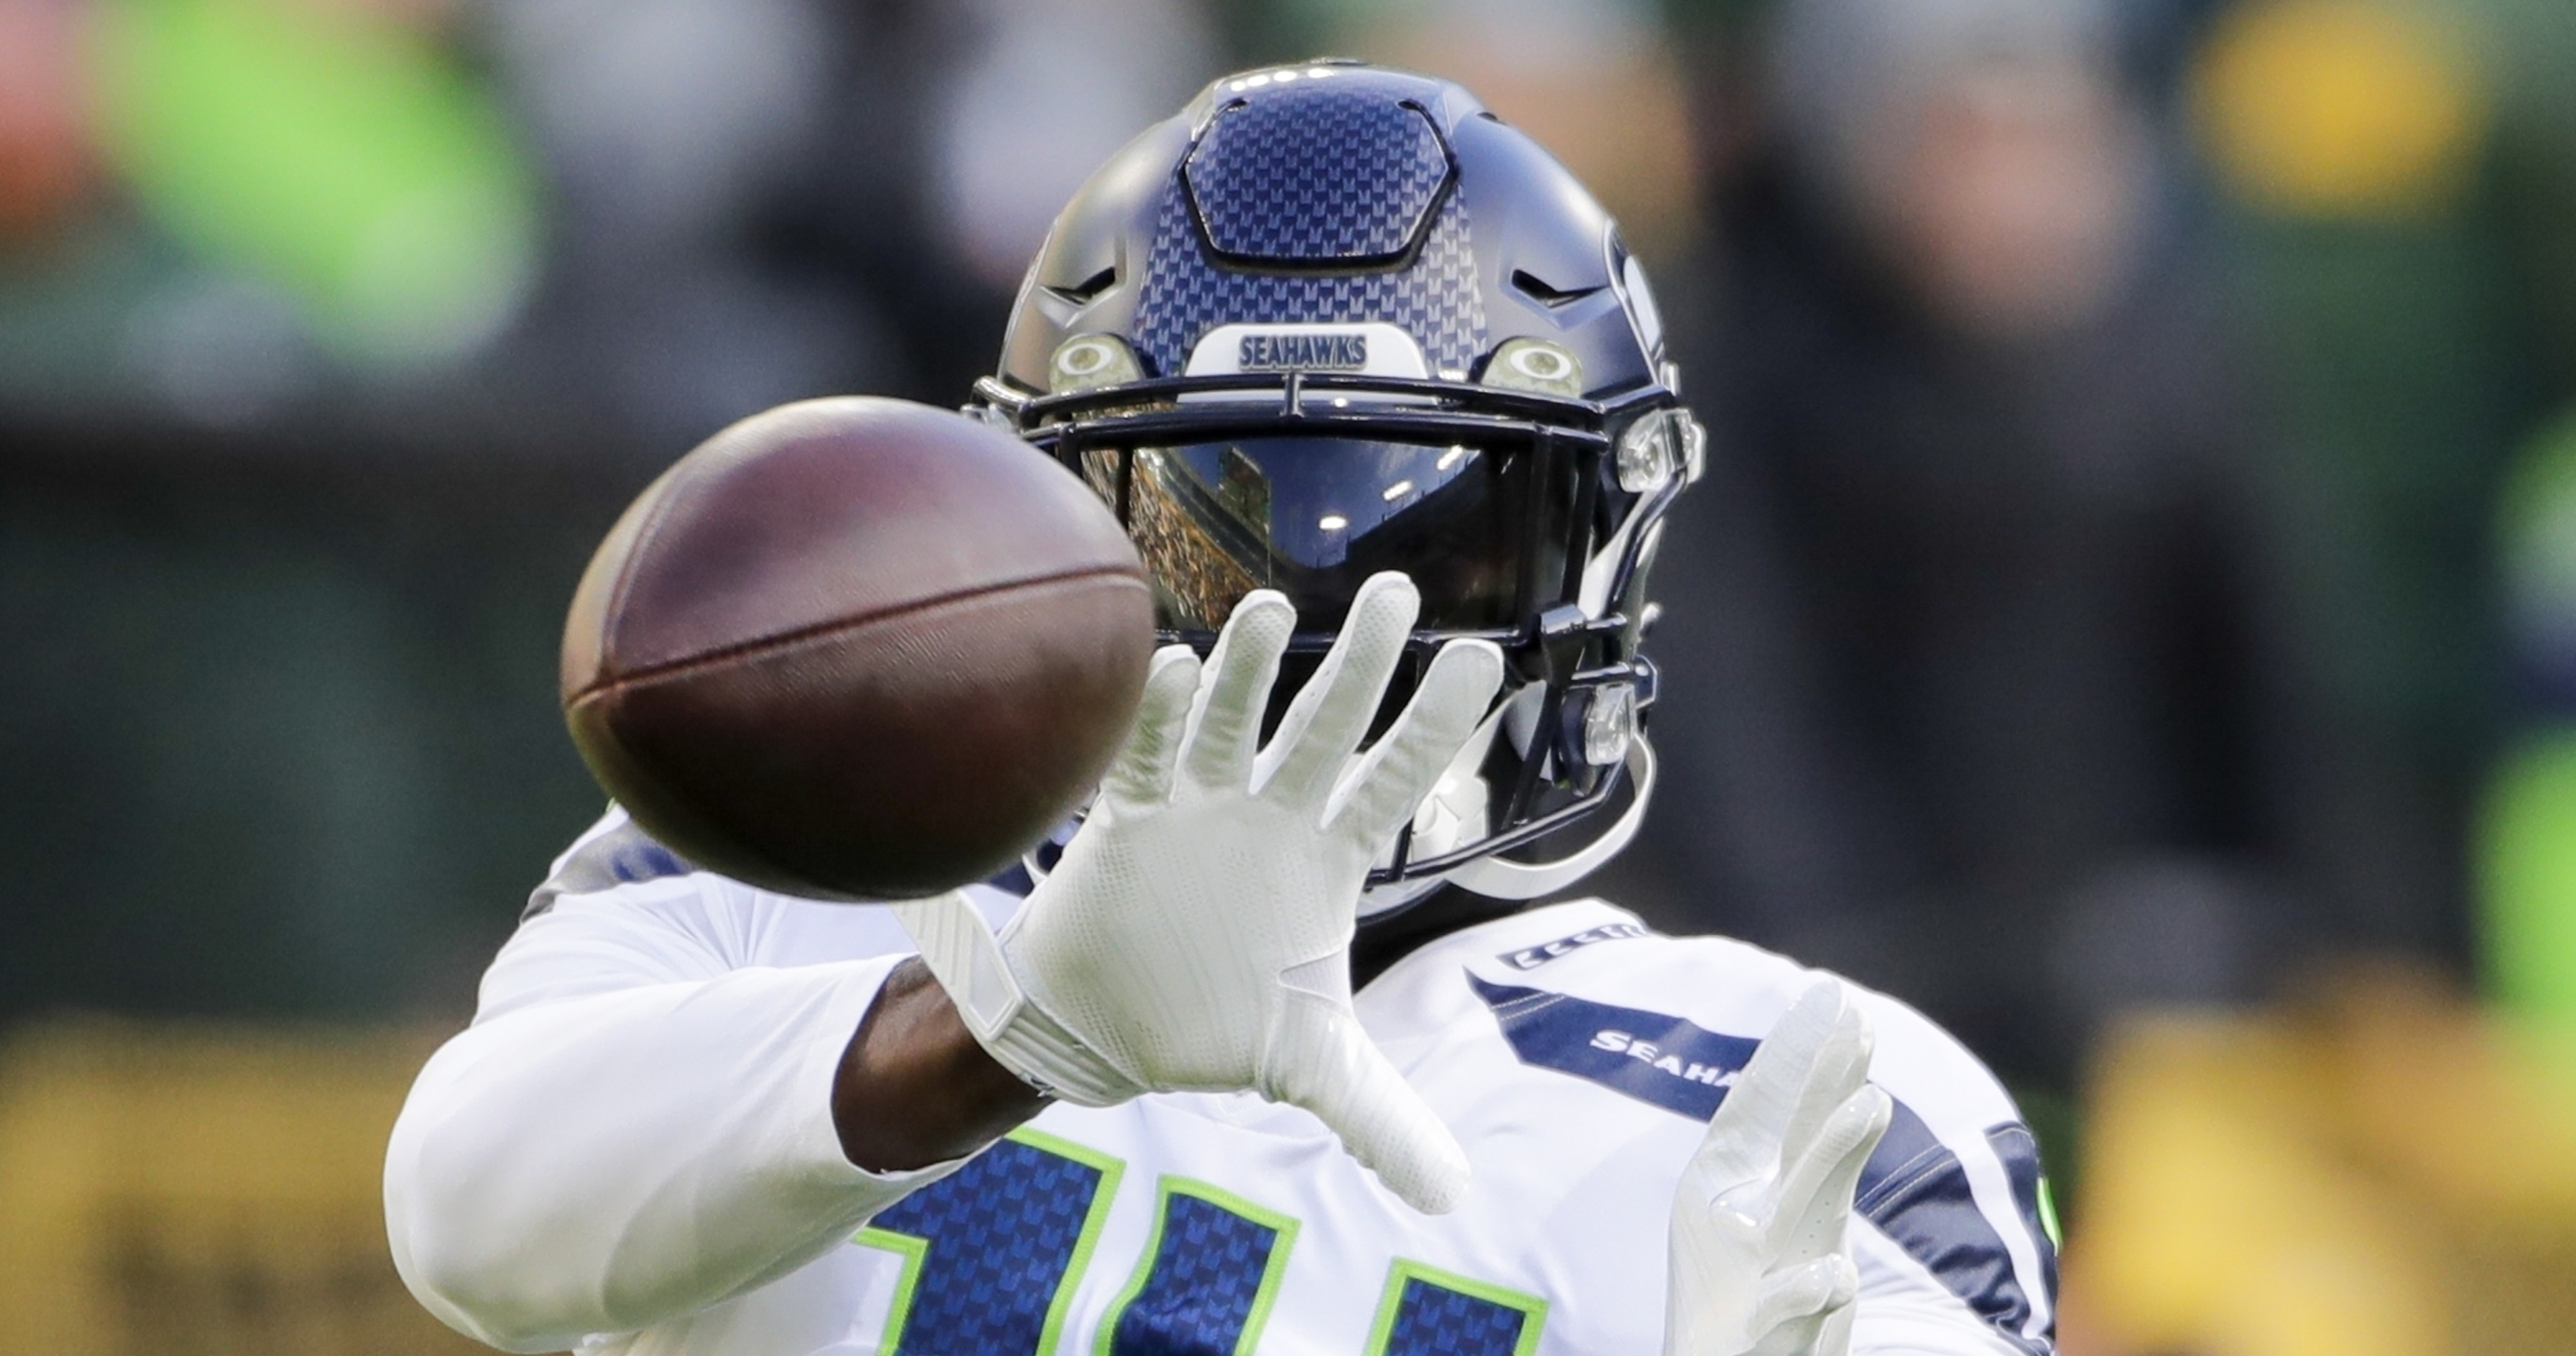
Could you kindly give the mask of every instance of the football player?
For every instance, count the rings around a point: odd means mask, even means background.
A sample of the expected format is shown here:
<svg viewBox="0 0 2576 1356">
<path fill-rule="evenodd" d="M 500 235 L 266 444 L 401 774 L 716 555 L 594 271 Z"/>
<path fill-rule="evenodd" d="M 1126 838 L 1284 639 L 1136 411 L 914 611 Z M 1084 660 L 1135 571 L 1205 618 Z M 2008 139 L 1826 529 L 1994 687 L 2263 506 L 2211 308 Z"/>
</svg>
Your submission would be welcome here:
<svg viewBox="0 0 2576 1356">
<path fill-rule="evenodd" d="M 1155 576 L 1165 636 L 1131 737 L 1077 828 L 1001 883 L 876 908 L 786 899 L 692 868 L 613 812 L 561 857 L 484 981 L 477 1019 L 422 1072 L 390 1144 L 386 1189 L 393 1253 L 413 1293 L 453 1327 L 506 1349 L 684 1355 L 1298 1353 L 1332 1356 L 2047 1354 L 2055 1263 L 2038 1155 L 2009 1100 L 1971 1055 L 1908 1008 L 1734 941 L 1660 936 L 1598 899 L 1529 908 L 1620 850 L 1652 794 L 1645 583 L 1663 515 L 1701 461 L 1643 273 L 1598 205 L 1555 160 L 1445 80 L 1318 61 L 1231 76 L 1118 153 L 1059 218 L 1025 285 L 1000 367 L 969 409 L 1047 448 L 1113 504 Z"/>
</svg>

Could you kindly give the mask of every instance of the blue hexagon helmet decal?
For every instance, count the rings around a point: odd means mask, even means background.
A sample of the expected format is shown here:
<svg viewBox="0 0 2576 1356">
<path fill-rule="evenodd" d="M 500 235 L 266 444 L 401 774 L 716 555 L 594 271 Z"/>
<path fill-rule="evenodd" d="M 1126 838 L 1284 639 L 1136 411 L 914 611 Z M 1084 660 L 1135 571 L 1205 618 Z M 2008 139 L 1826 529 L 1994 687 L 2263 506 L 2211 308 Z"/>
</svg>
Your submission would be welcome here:
<svg viewBox="0 0 2576 1356">
<path fill-rule="evenodd" d="M 1384 92 L 1317 81 L 1220 108 L 1184 166 L 1183 177 L 1207 242 L 1220 255 L 1247 262 L 1368 267 L 1395 263 L 1415 248 L 1453 176 L 1449 154 L 1430 118 L 1415 103 L 1388 98 Z"/>
</svg>

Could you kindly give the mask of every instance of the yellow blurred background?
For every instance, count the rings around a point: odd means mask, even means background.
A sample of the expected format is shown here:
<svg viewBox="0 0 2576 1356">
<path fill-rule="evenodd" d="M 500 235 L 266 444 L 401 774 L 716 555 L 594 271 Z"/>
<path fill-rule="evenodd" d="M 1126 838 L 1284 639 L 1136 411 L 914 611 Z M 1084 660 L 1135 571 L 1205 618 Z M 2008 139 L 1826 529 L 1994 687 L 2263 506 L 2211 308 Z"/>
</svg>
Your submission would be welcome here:
<svg viewBox="0 0 2576 1356">
<path fill-rule="evenodd" d="M 434 1321 L 404 1290 L 386 1250 L 379 1184 L 384 1143 L 411 1076 L 433 1041 L 361 1031 L 156 1026 L 96 1018 L 24 1025 L 0 1049 L 0 1327 L 0 1350 L 16 1353 L 432 1353 L 482 1350 Z"/>
<path fill-rule="evenodd" d="M 2436 1352 L 2562 1352 L 2576 1324 L 2576 1137 L 2576 1066 L 2550 1036 L 2498 1021 L 2419 972 L 2387 970 L 2342 975 L 2274 1014 L 2139 1014 L 2107 1038 L 2088 1096 L 2085 1224 L 2069 1248 L 2064 1348 L 2069 1354 L 2204 1351 L 2225 1356 L 2433 1356 Z"/>
</svg>

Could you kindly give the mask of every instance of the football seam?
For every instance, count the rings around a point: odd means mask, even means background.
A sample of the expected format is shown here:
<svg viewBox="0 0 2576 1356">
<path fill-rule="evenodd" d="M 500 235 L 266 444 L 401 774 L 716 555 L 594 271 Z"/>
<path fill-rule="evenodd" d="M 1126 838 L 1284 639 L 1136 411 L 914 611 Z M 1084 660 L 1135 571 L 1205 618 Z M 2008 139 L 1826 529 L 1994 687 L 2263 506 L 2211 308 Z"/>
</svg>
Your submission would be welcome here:
<svg viewBox="0 0 2576 1356">
<path fill-rule="evenodd" d="M 619 672 L 573 694 L 563 704 L 568 707 L 635 683 L 657 680 L 720 664 L 769 649 L 786 647 L 836 632 L 874 624 L 989 595 L 1034 586 L 1077 582 L 1107 576 L 1129 580 L 1142 588 L 1145 581 L 1134 571 L 1117 566 L 1099 566 L 1061 573 L 1023 578 L 959 590 L 869 613 L 812 624 L 637 669 Z"/>
<path fill-rule="evenodd" d="M 698 478 L 696 470 L 688 468 L 688 459 L 684 458 L 665 477 L 655 482 L 662 492 L 632 538 L 611 585 L 602 616 L 599 663 L 605 665 L 610 661 L 629 596 L 640 573 L 645 544 L 652 542 L 654 532 L 673 509 L 683 482 Z M 566 704 L 617 680 L 610 678 L 576 692 Z"/>
</svg>

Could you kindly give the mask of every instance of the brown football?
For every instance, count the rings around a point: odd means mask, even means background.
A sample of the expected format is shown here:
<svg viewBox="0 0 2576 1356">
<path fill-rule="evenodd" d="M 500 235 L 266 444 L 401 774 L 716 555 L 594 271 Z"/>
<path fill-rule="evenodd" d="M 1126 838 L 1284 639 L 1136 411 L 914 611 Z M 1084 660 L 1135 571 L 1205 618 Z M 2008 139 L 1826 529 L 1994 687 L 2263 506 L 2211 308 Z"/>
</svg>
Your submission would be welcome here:
<svg viewBox="0 0 2576 1356">
<path fill-rule="evenodd" d="M 1075 476 L 1021 440 L 962 416 L 899 400 L 851 397 L 783 405 L 724 429 L 673 466 L 629 507 L 590 562 L 570 609 L 562 653 L 561 694 L 572 737 L 597 780 L 645 830 L 694 864 L 782 893 L 837 900 L 918 897 L 995 874 L 1063 819 L 1097 779 L 1132 722 L 1154 641 L 1152 597 L 1139 559 L 1107 507 Z"/>
</svg>

